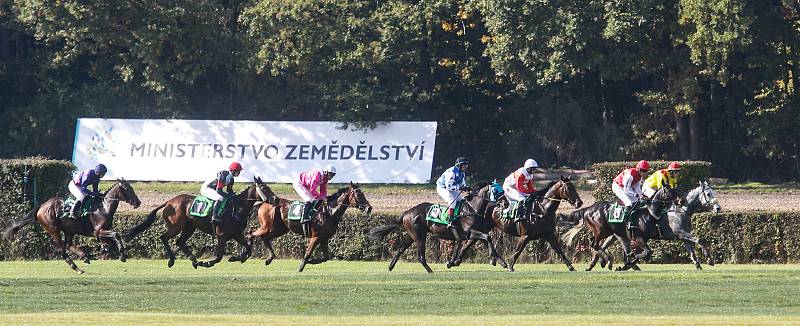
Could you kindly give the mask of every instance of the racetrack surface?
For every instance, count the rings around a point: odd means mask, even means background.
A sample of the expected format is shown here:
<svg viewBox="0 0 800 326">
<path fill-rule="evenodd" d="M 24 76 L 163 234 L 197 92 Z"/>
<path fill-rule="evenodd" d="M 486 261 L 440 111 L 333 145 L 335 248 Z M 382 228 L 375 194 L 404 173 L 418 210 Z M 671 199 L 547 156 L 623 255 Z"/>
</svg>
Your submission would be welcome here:
<svg viewBox="0 0 800 326">
<path fill-rule="evenodd" d="M 279 260 L 266 267 L 258 260 L 245 263 L 222 263 L 210 269 L 193 270 L 184 260 L 169 270 L 161 260 L 133 260 L 126 263 L 115 261 L 95 261 L 83 276 L 71 272 L 62 261 L 0 262 L 0 324 L 57 324 L 77 320 L 85 324 L 217 324 L 221 323 L 336 324 L 487 324 L 491 323 L 556 324 L 618 324 L 623 322 L 669 324 L 800 324 L 800 265 L 720 265 L 696 272 L 692 265 L 642 265 L 643 272 L 568 272 L 556 264 L 522 264 L 514 274 L 489 265 L 467 264 L 447 271 L 441 264 L 434 265 L 435 274 L 426 274 L 416 262 L 400 262 L 394 272 L 386 271 L 387 262 L 350 262 L 336 261 L 310 266 L 302 273 L 296 273 L 296 260 Z"/>
</svg>

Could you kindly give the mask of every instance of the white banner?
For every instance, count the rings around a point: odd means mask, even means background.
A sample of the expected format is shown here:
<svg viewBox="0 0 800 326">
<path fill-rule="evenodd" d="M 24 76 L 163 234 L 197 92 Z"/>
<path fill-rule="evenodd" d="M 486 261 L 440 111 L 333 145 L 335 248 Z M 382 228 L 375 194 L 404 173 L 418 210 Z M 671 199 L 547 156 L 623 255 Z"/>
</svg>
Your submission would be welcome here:
<svg viewBox="0 0 800 326">
<path fill-rule="evenodd" d="M 290 183 L 303 171 L 329 164 L 334 165 L 339 170 L 333 182 L 386 183 L 426 183 L 430 181 L 437 122 L 389 122 L 371 130 L 361 131 L 338 129 L 339 124 L 334 122 L 225 121 L 213 120 L 149 120 L 127 119 L 78 119 L 72 160 L 81 171 L 102 162 L 109 168 L 105 180 L 123 177 L 129 180 L 176 181 L 205 181 L 234 161 L 240 162 L 244 168 L 238 180 L 252 180 L 252 176 L 259 176 L 266 181 Z"/>
</svg>

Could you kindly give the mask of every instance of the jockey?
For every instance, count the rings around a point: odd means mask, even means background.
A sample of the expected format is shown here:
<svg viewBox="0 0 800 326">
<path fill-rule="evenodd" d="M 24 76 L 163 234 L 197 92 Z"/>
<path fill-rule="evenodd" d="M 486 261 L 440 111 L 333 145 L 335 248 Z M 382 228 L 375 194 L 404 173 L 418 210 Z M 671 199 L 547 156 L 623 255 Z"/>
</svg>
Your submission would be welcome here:
<svg viewBox="0 0 800 326">
<path fill-rule="evenodd" d="M 465 173 L 469 167 L 469 161 L 464 157 L 458 157 L 454 166 L 445 170 L 441 176 L 437 179 L 436 186 L 437 184 L 436 191 L 439 196 L 448 203 L 448 227 L 451 228 L 456 218 L 454 211 L 463 201 L 464 199 L 461 195 L 460 191 L 468 191 L 469 189 L 466 184 Z"/>
<path fill-rule="evenodd" d="M 659 169 L 643 181 L 643 194 L 646 199 L 653 199 L 653 197 L 657 191 L 667 185 L 670 189 L 674 189 L 677 187 L 678 179 L 678 174 L 681 169 L 681 165 L 676 162 L 671 162 L 666 169 Z M 664 225 L 667 221 L 662 221 L 660 214 L 662 209 L 663 209 L 664 203 L 659 201 L 654 201 L 649 210 L 651 214 L 659 223 L 659 227 L 663 229 Z"/>
<path fill-rule="evenodd" d="M 666 169 L 657 170 L 643 182 L 643 194 L 648 198 L 652 198 L 656 191 L 666 185 L 673 189 L 677 188 L 678 175 L 681 170 L 681 165 L 677 162 L 671 162 Z"/>
<path fill-rule="evenodd" d="M 324 166 L 322 170 L 314 169 L 301 173 L 293 183 L 293 188 L 305 203 L 302 220 L 301 218 L 301 223 L 306 223 L 310 221 L 311 217 L 311 213 L 320 203 L 326 199 L 327 195 L 327 184 L 336 174 L 336 168 L 329 164 Z"/>
<path fill-rule="evenodd" d="M 537 190 L 534 183 L 533 173 L 535 169 L 539 167 L 538 163 L 532 159 L 527 159 L 523 166 L 507 176 L 504 181 L 503 185 L 503 189 L 510 200 L 517 201 L 517 215 L 515 216 L 515 220 L 521 219 L 526 213 L 526 207 L 524 204 L 526 198 L 535 193 Z"/>
<path fill-rule="evenodd" d="M 69 184 L 68 188 L 71 194 L 75 197 L 76 201 L 71 210 L 71 213 L 73 217 L 77 218 L 83 201 L 86 196 L 93 196 L 97 197 L 100 196 L 98 188 L 99 182 L 102 177 L 104 177 L 107 172 L 106 166 L 102 164 L 97 164 L 94 168 L 83 171 L 75 176 Z M 88 188 L 91 184 L 92 189 L 90 192 Z"/>
<path fill-rule="evenodd" d="M 229 170 L 223 170 L 217 173 L 215 177 L 204 182 L 199 193 L 208 198 L 214 200 L 214 204 L 212 208 L 212 226 L 217 223 L 221 222 L 221 216 L 218 216 L 218 208 L 225 196 L 232 197 L 235 195 L 233 190 L 234 178 L 240 175 L 242 168 L 241 164 L 237 162 L 230 163 Z"/>
<path fill-rule="evenodd" d="M 617 197 L 622 201 L 625 206 L 625 210 L 626 214 L 632 214 L 631 220 L 628 224 L 628 230 L 635 230 L 638 226 L 638 221 L 633 220 L 637 217 L 633 212 L 642 196 L 642 175 L 649 170 L 649 161 L 642 160 L 637 163 L 636 167 L 623 170 L 614 179 L 612 183 L 612 190 Z"/>
</svg>

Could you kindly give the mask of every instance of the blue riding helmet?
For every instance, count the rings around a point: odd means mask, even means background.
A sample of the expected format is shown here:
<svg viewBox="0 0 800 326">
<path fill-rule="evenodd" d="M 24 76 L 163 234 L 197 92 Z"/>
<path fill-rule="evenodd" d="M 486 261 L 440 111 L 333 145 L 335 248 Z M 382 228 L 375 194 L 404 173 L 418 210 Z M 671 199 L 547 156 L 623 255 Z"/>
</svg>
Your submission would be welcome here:
<svg viewBox="0 0 800 326">
<path fill-rule="evenodd" d="M 94 169 L 97 174 L 104 175 L 107 173 L 107 167 L 103 164 L 99 164 L 95 166 Z"/>
</svg>

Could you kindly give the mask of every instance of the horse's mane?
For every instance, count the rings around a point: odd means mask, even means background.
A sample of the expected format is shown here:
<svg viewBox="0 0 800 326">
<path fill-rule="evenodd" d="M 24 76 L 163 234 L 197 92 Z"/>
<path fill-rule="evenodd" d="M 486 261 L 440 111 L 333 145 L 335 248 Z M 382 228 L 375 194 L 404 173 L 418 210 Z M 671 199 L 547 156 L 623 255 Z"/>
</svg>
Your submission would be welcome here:
<svg viewBox="0 0 800 326">
<path fill-rule="evenodd" d="M 341 196 L 345 193 L 347 192 L 350 187 L 348 186 L 349 187 L 344 187 L 339 189 L 335 192 L 327 197 L 327 199 L 326 199 L 328 203 L 336 203 Z"/>
</svg>

